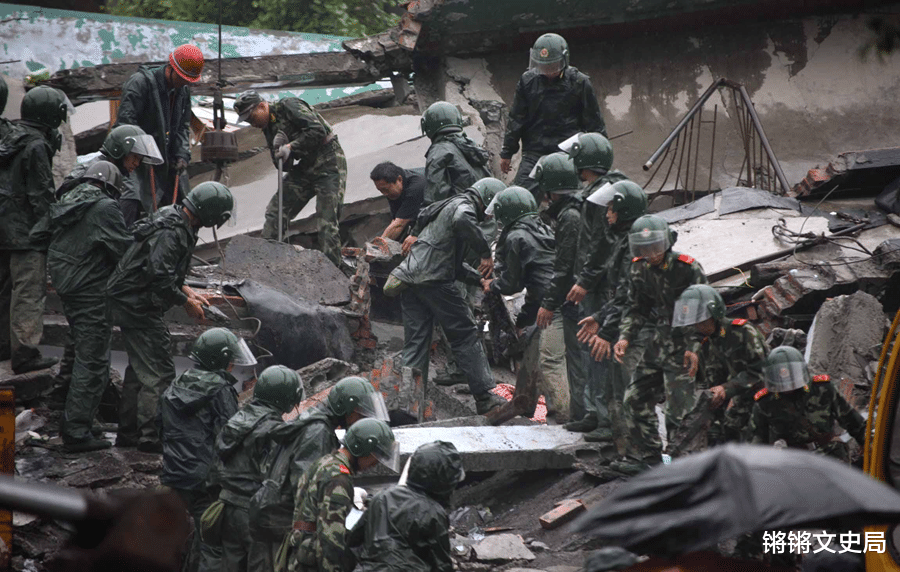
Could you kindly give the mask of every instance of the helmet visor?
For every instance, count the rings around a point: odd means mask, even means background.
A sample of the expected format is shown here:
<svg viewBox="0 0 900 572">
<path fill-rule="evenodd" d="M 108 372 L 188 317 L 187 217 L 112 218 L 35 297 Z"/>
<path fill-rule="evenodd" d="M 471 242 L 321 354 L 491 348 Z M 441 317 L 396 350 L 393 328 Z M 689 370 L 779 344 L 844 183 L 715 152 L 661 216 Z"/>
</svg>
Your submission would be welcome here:
<svg viewBox="0 0 900 572">
<path fill-rule="evenodd" d="M 801 362 L 768 364 L 764 366 L 764 380 L 766 388 L 770 391 L 775 393 L 791 391 L 802 387 L 807 384 L 807 373 L 805 364 Z"/>
<path fill-rule="evenodd" d="M 359 413 L 365 417 L 378 419 L 387 423 L 389 422 L 389 414 L 382 394 L 377 391 L 367 394 L 362 398 L 356 408 Z"/>
<path fill-rule="evenodd" d="M 247 367 L 257 365 L 257 361 L 255 357 L 244 339 L 238 337 L 238 343 L 236 344 L 235 353 L 233 360 L 235 365 Z"/>
<path fill-rule="evenodd" d="M 558 148 L 562 151 L 565 152 L 571 156 L 580 148 L 579 139 L 582 133 L 578 133 L 558 144 Z"/>
<path fill-rule="evenodd" d="M 711 314 L 707 303 L 703 303 L 699 298 L 690 298 L 686 299 L 680 298 L 675 305 L 672 321 L 672 327 L 682 327 L 694 325 L 704 321 L 710 318 Z"/>
<path fill-rule="evenodd" d="M 143 135 L 128 137 L 135 142 L 129 152 L 143 156 L 143 163 L 153 165 L 159 165 L 164 163 L 163 158 L 154 138 L 150 135 Z"/>
<path fill-rule="evenodd" d="M 494 217 L 496 207 L 497 203 L 497 196 L 495 196 L 491 201 L 485 210 L 485 215 L 488 217 Z"/>
<path fill-rule="evenodd" d="M 537 48 L 533 48 L 530 52 L 530 68 L 534 69 L 543 75 L 550 77 L 557 75 L 563 70 L 565 62 L 563 58 L 559 55 L 554 59 L 546 48 L 541 49 Z"/>
<path fill-rule="evenodd" d="M 665 253 L 668 247 L 668 234 L 666 230 L 655 230 L 645 229 L 637 233 L 633 233 L 629 234 L 629 245 L 632 256 L 641 258 L 652 257 Z"/>
<path fill-rule="evenodd" d="M 606 183 L 590 195 L 587 199 L 587 201 L 605 208 L 612 200 L 616 193 L 611 183 Z"/>
<path fill-rule="evenodd" d="M 388 449 L 386 449 L 380 445 L 376 446 L 373 453 L 378 462 L 396 473 L 400 473 L 400 453 L 399 442 L 393 441 Z"/>
</svg>

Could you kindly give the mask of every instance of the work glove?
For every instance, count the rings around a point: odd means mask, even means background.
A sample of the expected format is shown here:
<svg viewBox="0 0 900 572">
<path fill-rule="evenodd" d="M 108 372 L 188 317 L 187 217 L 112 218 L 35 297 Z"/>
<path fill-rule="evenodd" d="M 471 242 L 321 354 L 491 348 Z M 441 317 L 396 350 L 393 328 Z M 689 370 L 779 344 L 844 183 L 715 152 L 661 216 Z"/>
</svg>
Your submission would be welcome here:
<svg viewBox="0 0 900 572">
<path fill-rule="evenodd" d="M 276 149 L 275 154 L 275 158 L 282 161 L 283 163 L 287 163 L 289 161 L 291 154 L 291 147 L 289 143 L 281 146 Z"/>
<path fill-rule="evenodd" d="M 273 139 L 272 147 L 277 149 L 290 142 L 286 134 L 282 131 L 278 131 Z"/>
</svg>

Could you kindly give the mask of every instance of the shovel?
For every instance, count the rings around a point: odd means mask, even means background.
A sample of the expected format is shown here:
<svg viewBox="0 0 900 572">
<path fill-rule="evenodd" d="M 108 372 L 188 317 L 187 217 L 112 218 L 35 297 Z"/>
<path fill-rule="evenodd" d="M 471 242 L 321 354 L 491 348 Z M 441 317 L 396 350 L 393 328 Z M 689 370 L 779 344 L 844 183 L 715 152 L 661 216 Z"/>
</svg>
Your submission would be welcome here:
<svg viewBox="0 0 900 572">
<path fill-rule="evenodd" d="M 278 241 L 283 243 L 283 159 L 279 158 L 278 161 L 278 186 L 277 190 L 278 196 Z"/>
</svg>

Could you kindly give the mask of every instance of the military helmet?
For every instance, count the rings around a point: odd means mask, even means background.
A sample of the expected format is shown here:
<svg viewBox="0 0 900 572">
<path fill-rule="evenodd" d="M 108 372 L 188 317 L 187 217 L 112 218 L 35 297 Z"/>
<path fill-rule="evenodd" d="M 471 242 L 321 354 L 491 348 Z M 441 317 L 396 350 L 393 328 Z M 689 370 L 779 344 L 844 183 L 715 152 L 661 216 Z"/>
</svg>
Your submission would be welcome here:
<svg viewBox="0 0 900 572">
<path fill-rule="evenodd" d="M 581 182 L 572 160 L 566 153 L 557 152 L 541 157 L 537 162 L 530 176 L 539 183 L 542 192 L 568 195 L 579 191 L 581 187 Z"/>
<path fill-rule="evenodd" d="M 233 106 L 234 111 L 238 114 L 238 123 L 246 121 L 258 105 L 263 101 L 259 93 L 253 90 L 249 90 L 241 93 L 236 97 Z"/>
<path fill-rule="evenodd" d="M 119 168 L 111 162 L 105 161 L 97 161 L 87 169 L 80 179 L 87 179 L 99 184 L 102 190 L 113 198 L 118 198 L 121 192 L 121 188 L 123 180 L 122 174 Z"/>
<path fill-rule="evenodd" d="M 462 116 L 458 108 L 454 105 L 444 101 L 438 101 L 429 106 L 424 113 L 421 120 L 421 126 L 422 132 L 432 140 L 438 135 L 449 132 L 460 131 L 463 126 L 463 121 Z"/>
<path fill-rule="evenodd" d="M 717 323 L 721 322 L 725 315 L 725 304 L 718 292 L 712 287 L 706 284 L 695 284 L 687 287 L 675 303 L 672 321 L 672 327 L 679 327 L 695 325 L 711 318 Z"/>
<path fill-rule="evenodd" d="M 508 227 L 521 218 L 530 214 L 534 214 L 538 212 L 538 206 L 533 194 L 525 188 L 517 186 L 510 186 L 496 195 L 486 210 L 486 214 L 493 216 L 504 227 Z"/>
<path fill-rule="evenodd" d="M 479 198 L 484 209 L 486 210 L 497 195 L 500 192 L 507 188 L 507 185 L 498 179 L 491 177 L 484 177 L 476 182 L 466 190 L 473 193 Z"/>
<path fill-rule="evenodd" d="M 466 478 L 461 456 L 453 443 L 442 441 L 435 441 L 419 446 L 410 458 L 407 485 L 411 488 L 421 490 L 434 496 L 443 501 L 449 501 L 450 496 L 460 482 Z"/>
<path fill-rule="evenodd" d="M 123 124 L 112 129 L 104 140 L 101 150 L 104 155 L 116 160 L 121 160 L 130 153 L 134 153 L 143 156 L 143 162 L 148 164 L 157 165 L 165 163 L 154 138 L 146 134 L 142 128 L 134 125 Z"/>
<path fill-rule="evenodd" d="M 602 207 L 610 207 L 618 216 L 618 224 L 632 222 L 646 213 L 648 206 L 647 195 L 639 185 L 629 180 L 624 180 L 611 184 L 606 184 L 589 196 L 587 200 Z"/>
<path fill-rule="evenodd" d="M 373 417 L 387 422 L 389 418 L 386 406 L 382 395 L 364 378 L 356 376 L 350 376 L 342 379 L 332 388 L 327 397 L 326 405 L 333 416 L 346 417 L 355 411 L 365 417 Z"/>
<path fill-rule="evenodd" d="M 775 393 L 786 392 L 801 388 L 811 383 L 807 367 L 802 354 L 796 348 L 789 346 L 779 346 L 771 351 L 763 367 L 764 379 L 764 384 L 769 391 Z"/>
<path fill-rule="evenodd" d="M 4 113 L 8 98 L 9 90 L 6 82 L 2 75 L 0 75 L 0 114 Z"/>
<path fill-rule="evenodd" d="M 220 227 L 230 219 L 234 206 L 234 199 L 229 189 L 224 185 L 217 182 L 207 181 L 195 186 L 184 199 L 184 205 L 191 213 L 200 220 L 202 227 Z"/>
<path fill-rule="evenodd" d="M 343 442 L 344 446 L 354 457 L 359 458 L 374 454 L 378 461 L 398 473 L 399 468 L 399 445 L 395 440 L 394 434 L 386 422 L 379 419 L 367 418 L 358 421 L 348 428 L 344 436 Z"/>
<path fill-rule="evenodd" d="M 614 156 L 612 145 L 606 137 L 599 133 L 579 133 L 560 143 L 558 147 L 572 157 L 576 171 L 588 169 L 602 173 L 606 173 L 612 168 Z"/>
<path fill-rule="evenodd" d="M 635 220 L 629 232 L 629 244 L 632 256 L 640 258 L 649 258 L 664 253 L 670 249 L 675 241 L 675 233 L 669 227 L 667 222 L 659 216 L 653 215 L 644 215 Z"/>
<path fill-rule="evenodd" d="M 254 399 L 271 406 L 283 412 L 288 412 L 305 399 L 305 393 L 300 376 L 296 371 L 281 365 L 275 365 L 267 368 L 261 373 L 254 387 Z"/>
<path fill-rule="evenodd" d="M 227 369 L 239 352 L 239 337 L 226 328 L 213 328 L 203 332 L 195 341 L 190 356 L 195 364 L 209 371 L 215 371 Z"/>
<path fill-rule="evenodd" d="M 559 73 L 568 65 L 569 51 L 566 40 L 560 35 L 553 33 L 546 33 L 539 37 L 535 42 L 530 52 L 530 67 L 535 69 L 541 73 L 548 76 L 553 76 Z"/>
<path fill-rule="evenodd" d="M 66 97 L 60 90 L 45 86 L 38 86 L 27 92 L 22 99 L 20 112 L 22 119 L 38 123 L 48 128 L 55 129 L 67 118 L 68 104 Z"/>
</svg>

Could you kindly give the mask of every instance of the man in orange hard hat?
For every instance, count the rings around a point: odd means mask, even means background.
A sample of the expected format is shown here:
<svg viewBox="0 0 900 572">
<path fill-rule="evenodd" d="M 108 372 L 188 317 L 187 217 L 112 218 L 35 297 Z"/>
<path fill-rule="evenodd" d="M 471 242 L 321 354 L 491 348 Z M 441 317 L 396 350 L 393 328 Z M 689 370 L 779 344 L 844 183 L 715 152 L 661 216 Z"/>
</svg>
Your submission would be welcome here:
<svg viewBox="0 0 900 572">
<path fill-rule="evenodd" d="M 116 124 L 136 125 L 154 137 L 165 162 L 156 166 L 143 166 L 138 169 L 139 189 L 132 193 L 124 192 L 120 200 L 120 206 L 128 227 L 144 213 L 152 212 L 164 205 L 179 202 L 190 190 L 186 171 L 190 158 L 190 84 L 200 80 L 205 58 L 199 48 L 190 44 L 184 44 L 174 49 L 169 55 L 167 65 L 154 67 L 143 66 L 123 84 Z"/>
</svg>

